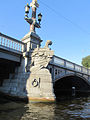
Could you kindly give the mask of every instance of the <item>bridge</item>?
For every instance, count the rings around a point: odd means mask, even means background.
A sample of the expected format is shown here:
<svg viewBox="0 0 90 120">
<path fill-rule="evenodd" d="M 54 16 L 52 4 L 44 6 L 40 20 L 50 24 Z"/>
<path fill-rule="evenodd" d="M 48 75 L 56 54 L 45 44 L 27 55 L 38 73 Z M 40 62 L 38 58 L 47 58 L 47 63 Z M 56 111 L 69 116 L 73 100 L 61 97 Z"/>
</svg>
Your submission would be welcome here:
<svg viewBox="0 0 90 120">
<path fill-rule="evenodd" d="M 24 84 L 23 87 L 25 90 L 25 87 L 27 79 L 24 80 L 25 76 L 27 78 L 29 77 L 27 77 L 30 73 L 25 71 L 25 68 L 23 72 L 22 69 L 22 60 L 25 59 L 24 55 L 26 48 L 26 43 L 22 42 L 11 37 L 5 35 L 1 33 L 0 34 L 0 70 L 0 91 L 8 94 L 12 94 L 13 92 L 14 96 L 16 93 L 18 82 L 20 82 L 18 79 L 20 78 L 21 79 L 25 81 L 23 83 L 21 82 L 22 83 L 20 84 Z M 59 97 L 62 95 L 63 92 L 63 95 L 72 95 L 72 88 L 75 87 L 76 94 L 77 93 L 86 93 L 90 92 L 90 69 L 86 69 L 85 67 L 78 65 L 69 61 L 54 55 L 48 66 L 48 68 L 52 76 L 53 90 L 54 93 L 57 99 Z M 19 74 L 20 76 L 18 76 Z M 19 77 L 21 76 L 21 78 Z M 24 76 L 24 78 L 22 77 Z M 23 73 L 23 76 L 22 75 Z"/>
<path fill-rule="evenodd" d="M 60 97 L 61 96 L 68 96 L 66 95 L 72 96 L 73 94 L 72 95 L 73 88 L 74 88 L 77 95 L 78 96 L 88 94 L 90 93 L 90 69 L 88 69 L 84 67 L 71 62 L 57 56 L 53 56 L 53 58 L 51 62 L 50 63 L 49 68 L 52 75 L 54 88 L 54 92 L 56 96 L 56 98 Z"/>
<path fill-rule="evenodd" d="M 15 67 L 17 67 L 20 63 L 22 54 L 23 54 L 25 44 L 22 42 L 13 38 L 8 36 L 1 33 L 0 34 L 0 84 L 1 84 L 3 79 L 8 78 L 9 78 L 9 74 L 12 73 L 16 72 L 15 71 Z"/>
<path fill-rule="evenodd" d="M 23 53 L 25 44 L 22 42 L 13 38 L 8 36 L 1 33 L 0 34 L 0 59 L 5 59 L 17 62 L 20 62 L 20 57 L 22 54 Z"/>
<path fill-rule="evenodd" d="M 39 5 L 36 0 L 33 0 L 30 6 L 27 4 L 25 8 L 26 8 L 25 20 L 29 23 L 30 27 L 30 31 L 23 37 L 21 41 L 6 35 L 0 33 L 0 92 L 6 95 L 19 98 L 22 99 L 27 99 L 30 101 L 50 101 L 54 101 L 58 99 L 59 98 L 63 98 L 60 96 L 67 96 L 67 95 L 71 96 L 75 96 L 88 93 L 89 95 L 90 91 L 90 69 L 87 69 L 82 66 L 76 64 L 64 59 L 54 55 L 54 51 L 53 51 L 48 47 L 53 43 L 49 40 L 48 40 L 43 48 L 40 47 L 42 41 L 40 37 L 36 34 L 35 28 L 40 28 L 41 24 L 40 23 L 42 15 L 40 14 L 39 13 L 38 18 L 39 24 L 36 20 L 36 9 Z M 28 16 L 29 10 L 31 5 L 32 9 L 32 13 L 33 13 L 31 18 L 28 18 Z"/>
</svg>

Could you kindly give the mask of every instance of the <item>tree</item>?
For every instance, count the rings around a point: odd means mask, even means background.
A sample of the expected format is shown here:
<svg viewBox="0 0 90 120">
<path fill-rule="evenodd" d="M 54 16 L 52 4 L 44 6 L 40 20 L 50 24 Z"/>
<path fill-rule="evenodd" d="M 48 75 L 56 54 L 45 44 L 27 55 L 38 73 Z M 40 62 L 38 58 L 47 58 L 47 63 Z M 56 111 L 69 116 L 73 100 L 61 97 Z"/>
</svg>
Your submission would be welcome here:
<svg viewBox="0 0 90 120">
<path fill-rule="evenodd" d="M 90 55 L 85 57 L 82 59 L 82 65 L 87 68 L 90 68 Z"/>
</svg>

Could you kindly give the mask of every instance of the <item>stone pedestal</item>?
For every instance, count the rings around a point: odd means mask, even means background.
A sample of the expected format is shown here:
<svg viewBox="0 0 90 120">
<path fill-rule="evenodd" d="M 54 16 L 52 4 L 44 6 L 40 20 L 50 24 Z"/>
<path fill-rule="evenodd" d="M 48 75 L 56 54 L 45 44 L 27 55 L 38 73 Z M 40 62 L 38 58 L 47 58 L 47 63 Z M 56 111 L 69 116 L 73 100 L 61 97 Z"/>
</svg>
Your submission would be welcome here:
<svg viewBox="0 0 90 120">
<path fill-rule="evenodd" d="M 36 72 L 37 73 L 33 72 L 31 73 L 30 76 L 27 81 L 27 86 L 26 86 L 28 98 L 29 100 L 29 101 L 33 102 L 31 101 L 36 102 L 54 102 L 55 101 L 55 97 L 53 91 L 53 85 L 51 75 L 48 69 L 44 68 L 45 69 L 42 69 Z"/>
<path fill-rule="evenodd" d="M 25 35 L 22 39 L 22 43 L 23 41 L 26 45 L 26 50 L 23 54 L 23 56 L 25 60 L 25 66 L 24 64 L 25 68 L 25 72 L 27 72 L 29 68 L 28 68 L 31 63 L 31 55 L 34 49 L 38 47 L 36 46 L 40 47 L 41 45 L 42 40 L 41 39 L 37 34 L 33 32 L 29 32 L 29 33 Z"/>
<path fill-rule="evenodd" d="M 48 39 L 44 47 L 45 48 L 41 48 L 37 47 L 36 49 L 34 49 L 31 55 L 30 73 L 30 75 L 27 81 L 26 89 L 27 91 L 27 95 L 30 101 L 35 101 L 36 103 L 36 101 L 41 102 L 48 101 L 46 102 L 55 101 L 55 99 L 54 95 L 53 88 L 52 78 L 50 73 L 48 69 L 47 68 L 48 65 L 51 60 L 54 53 L 54 51 L 53 51 L 49 48 L 49 44 L 50 45 L 53 43 L 49 40 Z"/>
<path fill-rule="evenodd" d="M 37 48 L 37 44 L 40 48 L 42 40 L 41 39 L 37 34 L 33 32 L 29 32 L 29 33 L 25 35 L 22 39 L 22 42 L 26 43 L 26 51 L 29 52 L 31 51 L 29 50 L 35 50 L 33 49 Z"/>
</svg>

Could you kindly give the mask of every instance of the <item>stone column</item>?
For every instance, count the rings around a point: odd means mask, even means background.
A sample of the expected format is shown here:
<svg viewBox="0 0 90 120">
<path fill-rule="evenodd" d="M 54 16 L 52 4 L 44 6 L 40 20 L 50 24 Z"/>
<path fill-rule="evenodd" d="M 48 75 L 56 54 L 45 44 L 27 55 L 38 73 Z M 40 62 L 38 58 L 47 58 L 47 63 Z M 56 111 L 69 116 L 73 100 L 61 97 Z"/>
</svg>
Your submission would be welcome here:
<svg viewBox="0 0 90 120">
<path fill-rule="evenodd" d="M 22 39 L 22 43 L 23 41 L 26 45 L 26 52 L 23 53 L 23 56 L 25 60 L 25 72 L 27 72 L 28 66 L 29 65 L 31 64 L 31 55 L 34 49 L 38 47 L 36 46 L 40 47 L 41 45 L 42 40 L 41 39 L 37 34 L 33 32 L 29 32 L 29 33 L 25 35 Z"/>
</svg>

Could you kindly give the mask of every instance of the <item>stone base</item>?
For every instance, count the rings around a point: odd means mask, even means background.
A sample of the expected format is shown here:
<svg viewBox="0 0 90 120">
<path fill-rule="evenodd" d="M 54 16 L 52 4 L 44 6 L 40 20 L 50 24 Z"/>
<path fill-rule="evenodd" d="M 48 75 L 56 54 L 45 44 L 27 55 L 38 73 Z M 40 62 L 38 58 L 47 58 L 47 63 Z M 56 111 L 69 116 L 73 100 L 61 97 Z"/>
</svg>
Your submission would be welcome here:
<svg viewBox="0 0 90 120">
<path fill-rule="evenodd" d="M 55 102 L 55 99 L 53 98 L 49 99 L 51 98 L 32 98 L 28 97 L 28 102 L 51 102 L 49 103 L 54 102 Z"/>
<path fill-rule="evenodd" d="M 27 81 L 27 86 L 26 87 L 27 91 L 27 95 L 30 101 L 39 101 L 41 102 L 48 101 L 46 102 L 55 101 L 55 98 L 53 90 L 53 85 L 51 75 L 49 71 L 50 70 L 44 69 L 40 69 L 42 70 L 37 71 L 37 73 L 32 72 L 30 75 L 30 76 Z"/>
<path fill-rule="evenodd" d="M 45 102 L 51 102 L 49 103 L 55 102 L 55 99 L 50 99 L 46 98 L 48 99 L 44 98 L 36 98 L 24 97 L 16 96 L 12 96 L 12 95 L 1 92 L 0 93 L 1 98 L 3 98 L 7 100 L 11 100 L 16 102 L 17 101 L 21 101 L 27 103 L 32 103 Z"/>
<path fill-rule="evenodd" d="M 13 76 L 10 79 L 4 80 L 3 86 L 1 88 L 0 86 L 0 91 L 6 95 L 4 96 L 10 96 L 12 98 L 23 100 L 24 98 L 24 100 L 28 100 L 28 102 L 54 102 L 55 100 L 55 98 L 53 90 L 53 85 L 51 75 L 49 71 L 50 70 L 44 69 L 40 69 L 42 70 L 38 70 L 37 73 L 31 72 L 33 73 L 24 73 Z"/>
</svg>

